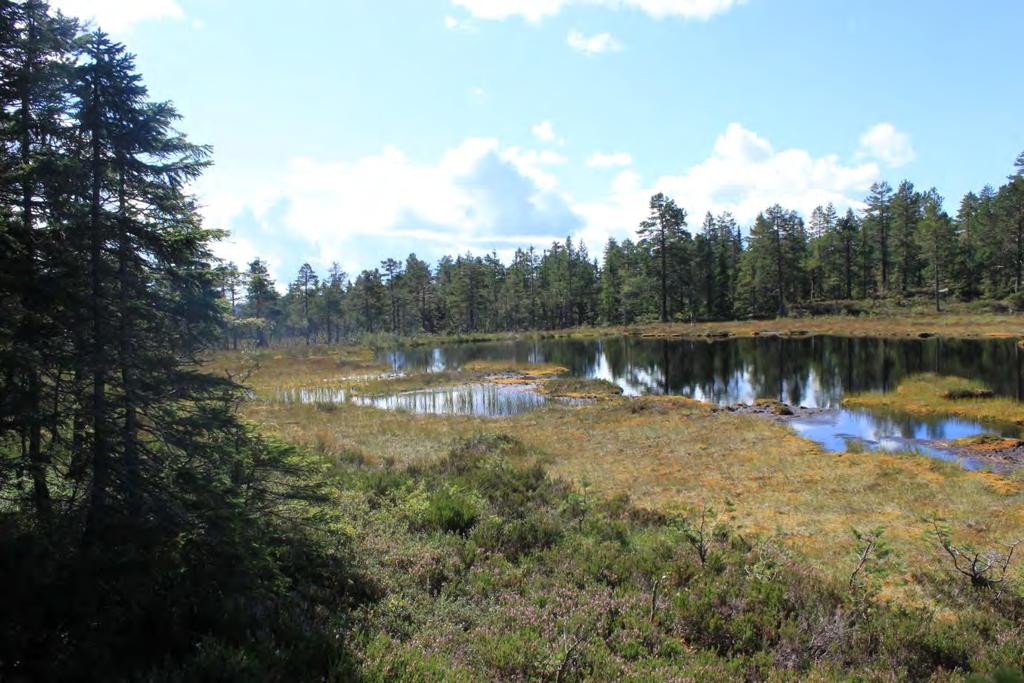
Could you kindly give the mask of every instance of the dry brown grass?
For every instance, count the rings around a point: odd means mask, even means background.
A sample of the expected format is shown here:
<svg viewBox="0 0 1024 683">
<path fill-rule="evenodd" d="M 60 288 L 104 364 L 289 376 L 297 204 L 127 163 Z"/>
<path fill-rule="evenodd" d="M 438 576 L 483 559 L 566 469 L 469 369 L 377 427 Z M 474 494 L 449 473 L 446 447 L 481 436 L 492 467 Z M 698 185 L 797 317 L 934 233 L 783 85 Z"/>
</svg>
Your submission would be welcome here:
<svg viewBox="0 0 1024 683">
<path fill-rule="evenodd" d="M 915 307 L 888 306 L 883 314 L 817 316 L 779 319 L 696 323 L 652 323 L 613 326 L 581 327 L 539 332 L 498 332 L 466 338 L 454 338 L 459 341 L 482 341 L 530 338 L 563 338 L 592 339 L 624 334 L 653 338 L 697 339 L 734 337 L 832 335 L 841 336 L 867 336 L 893 338 L 931 337 L 1024 339 L 1024 315 L 983 313 L 956 306 L 953 311 L 939 313 Z M 438 344 L 453 341 L 451 337 L 423 335 L 404 340 L 411 345 Z"/>
<path fill-rule="evenodd" d="M 716 412 L 697 402 L 672 397 L 631 400 L 617 399 L 579 407 L 553 406 L 505 420 L 417 415 L 346 405 L 334 409 L 253 402 L 246 409 L 247 416 L 286 440 L 325 452 L 357 451 L 370 462 L 418 463 L 443 456 L 454 440 L 480 431 L 513 434 L 541 454 L 550 471 L 602 495 L 628 494 L 638 506 L 671 511 L 733 501 L 733 521 L 744 534 L 775 534 L 825 569 L 841 573 L 852 541 L 849 528 L 884 525 L 894 545 L 909 564 L 936 567 L 943 561 L 929 535 L 928 516 L 944 517 L 956 528 L 960 539 L 984 545 L 1024 536 L 1024 485 L 1020 480 L 987 473 L 973 473 L 926 457 L 870 453 L 833 455 L 789 432 L 785 427 L 756 416 Z M 902 599 L 916 600 L 915 586 L 897 579 L 890 591 Z"/>
<path fill-rule="evenodd" d="M 218 352 L 211 355 L 206 364 L 206 371 L 218 375 L 228 374 L 242 380 L 258 393 L 279 388 L 308 386 L 337 386 L 386 372 L 388 368 L 375 361 L 373 351 L 365 347 L 353 346 L 340 346 L 324 347 L 315 346 L 276 350 L 233 352 Z"/>
<path fill-rule="evenodd" d="M 891 338 L 935 336 L 965 338 L 1024 338 L 1024 315 L 968 314 L 917 314 L 909 313 L 891 317 L 871 316 L 820 316 L 808 318 L 787 318 L 775 320 L 688 324 L 658 324 L 634 326 L 621 331 L 653 338 L 747 337 L 776 335 L 787 336 L 822 335 L 887 337 Z"/>
<path fill-rule="evenodd" d="M 565 367 L 553 364 L 539 363 L 534 364 L 528 363 L 519 363 L 507 360 L 474 360 L 466 364 L 463 369 L 464 372 L 482 375 L 495 374 L 513 374 L 528 380 L 533 380 L 552 377 L 566 374 L 570 371 Z"/>
</svg>

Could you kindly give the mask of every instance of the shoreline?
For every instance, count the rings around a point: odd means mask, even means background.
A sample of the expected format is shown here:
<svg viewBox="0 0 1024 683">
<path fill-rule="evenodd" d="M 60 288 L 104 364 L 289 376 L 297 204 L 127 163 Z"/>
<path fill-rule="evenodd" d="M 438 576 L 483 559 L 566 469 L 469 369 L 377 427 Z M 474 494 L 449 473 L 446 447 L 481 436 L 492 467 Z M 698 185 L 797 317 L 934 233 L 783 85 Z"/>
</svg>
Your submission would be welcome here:
<svg viewBox="0 0 1024 683">
<path fill-rule="evenodd" d="M 477 343 L 537 339 L 596 339 L 615 336 L 627 336 L 648 339 L 716 341 L 722 339 L 766 337 L 798 338 L 818 336 L 865 337 L 888 339 L 1010 339 L 1024 343 L 1024 314 L 907 314 L 898 315 L 822 316 L 760 320 L 683 323 L 640 323 L 628 325 L 588 326 L 548 330 L 532 330 L 442 335 L 385 336 L 367 341 L 377 348 L 395 348 L 447 344 Z"/>
</svg>

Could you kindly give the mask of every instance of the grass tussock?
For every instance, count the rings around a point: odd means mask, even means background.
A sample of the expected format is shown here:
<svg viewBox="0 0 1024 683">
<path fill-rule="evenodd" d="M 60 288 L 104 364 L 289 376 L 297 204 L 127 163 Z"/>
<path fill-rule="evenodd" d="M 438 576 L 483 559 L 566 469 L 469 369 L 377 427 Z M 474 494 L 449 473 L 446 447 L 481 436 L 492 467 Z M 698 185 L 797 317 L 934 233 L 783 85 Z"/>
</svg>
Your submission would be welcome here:
<svg viewBox="0 0 1024 683">
<path fill-rule="evenodd" d="M 543 379 L 566 374 L 570 371 L 565 367 L 553 364 L 538 363 L 534 364 L 528 363 L 516 363 L 505 360 L 473 360 L 466 364 L 463 369 L 466 372 L 481 375 L 511 374 L 529 380 Z"/>
<path fill-rule="evenodd" d="M 621 387 L 611 382 L 601 379 L 557 378 L 546 381 L 541 387 L 541 391 L 548 396 L 563 398 L 580 399 L 604 399 L 622 396 L 623 391 Z"/>
<path fill-rule="evenodd" d="M 1024 404 L 1008 398 L 993 397 L 989 388 L 968 379 L 927 374 L 922 374 L 905 379 L 894 392 L 884 394 L 875 392 L 848 396 L 844 400 L 845 406 L 875 410 L 886 410 L 924 416 L 950 416 L 988 422 L 1011 423 L 1024 426 Z"/>
</svg>

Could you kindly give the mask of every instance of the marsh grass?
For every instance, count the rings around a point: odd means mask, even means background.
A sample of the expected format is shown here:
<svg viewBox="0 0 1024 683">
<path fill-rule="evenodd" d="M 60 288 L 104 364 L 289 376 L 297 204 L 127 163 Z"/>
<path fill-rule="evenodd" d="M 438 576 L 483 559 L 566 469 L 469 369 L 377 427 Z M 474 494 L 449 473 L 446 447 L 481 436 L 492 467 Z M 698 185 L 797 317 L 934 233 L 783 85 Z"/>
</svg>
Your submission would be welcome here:
<svg viewBox="0 0 1024 683">
<path fill-rule="evenodd" d="M 492 375 L 513 375 L 529 380 L 533 380 L 554 377 L 567 374 L 569 370 L 563 366 L 546 363 L 519 363 L 508 360 L 472 360 L 464 366 L 463 371 L 481 376 Z"/>
<path fill-rule="evenodd" d="M 323 386 L 338 386 L 352 383 L 358 379 L 385 373 L 390 369 L 375 360 L 375 353 L 367 347 L 345 346 L 298 346 L 279 349 L 239 352 L 215 352 L 206 359 L 204 368 L 208 373 L 230 376 L 242 381 L 258 393 L 269 391 L 279 388 Z"/>
<path fill-rule="evenodd" d="M 387 348 L 522 339 L 596 339 L 625 334 L 653 338 L 697 339 L 738 337 L 827 335 L 856 337 L 863 336 L 894 338 L 924 338 L 933 337 L 1022 339 L 1024 344 L 1024 315 L 988 312 L 969 305 L 953 304 L 946 312 L 937 314 L 927 306 L 886 301 L 857 309 L 858 314 L 800 316 L 775 319 L 692 323 L 638 323 L 630 325 L 582 327 L 543 331 L 482 333 L 462 335 L 418 335 L 407 337 L 375 337 L 375 348 Z"/>
<path fill-rule="evenodd" d="M 556 378 L 545 381 L 541 386 L 542 393 L 552 397 L 576 399 L 604 399 L 618 397 L 623 393 L 623 389 L 618 385 L 603 379 L 561 378 Z"/>
<path fill-rule="evenodd" d="M 921 416 L 950 416 L 985 422 L 1024 425 L 1024 403 L 1007 398 L 992 396 L 989 388 L 975 381 L 957 377 L 941 376 L 929 373 L 912 376 L 906 379 L 891 393 L 872 392 L 847 396 L 842 403 L 847 406 L 877 411 L 881 410 Z"/>
<path fill-rule="evenodd" d="M 829 454 L 774 422 L 755 416 L 717 412 L 695 401 L 670 397 L 655 397 L 631 400 L 615 399 L 577 407 L 553 406 L 499 421 L 478 418 L 413 415 L 345 404 L 328 413 L 309 406 L 251 402 L 245 409 L 248 417 L 288 441 L 327 453 L 359 453 L 362 461 L 375 466 L 390 462 L 399 468 L 429 466 L 445 457 L 452 444 L 472 436 L 507 434 L 522 442 L 553 474 L 604 499 L 625 494 L 638 508 L 666 513 L 697 509 L 707 502 L 720 506 L 728 499 L 734 504 L 730 519 L 740 533 L 755 536 L 777 534 L 785 545 L 837 577 L 845 568 L 836 560 L 851 548 L 849 528 L 885 526 L 892 545 L 910 565 L 925 571 L 941 571 L 925 518 L 939 515 L 961 530 L 966 540 L 982 546 L 1024 536 L 1024 481 L 995 474 L 964 471 L 956 465 L 913 454 L 863 453 Z M 911 573 L 892 577 L 882 595 L 915 603 L 924 600 Z"/>
<path fill-rule="evenodd" d="M 420 468 L 444 459 L 452 444 L 472 436 L 506 434 L 524 444 L 557 477 L 605 499 L 625 495 L 640 509 L 669 514 L 733 500 L 732 522 L 740 533 L 756 536 L 777 534 L 783 544 L 829 572 L 842 573 L 836 559 L 851 548 L 849 529 L 885 526 L 892 545 L 911 566 L 927 571 L 940 571 L 924 519 L 939 515 L 961 530 L 966 541 L 983 547 L 1024 536 L 1024 484 L 1019 477 L 965 470 L 921 455 L 866 452 L 831 454 L 769 419 L 721 411 L 691 399 L 670 396 L 627 399 L 607 393 L 604 400 L 578 406 L 552 404 L 525 414 L 500 420 L 457 416 L 412 415 L 345 403 L 328 406 L 252 401 L 243 406 L 245 415 L 265 431 L 334 459 L 355 459 L 371 467 Z M 365 378 L 374 361 L 368 349 L 345 349 L 263 354 L 250 382 L 259 393 L 282 383 L 317 385 L 325 381 L 363 393 L 386 393 L 496 378 L 549 386 L 552 392 L 596 391 L 595 385 L 558 377 L 561 368 L 482 363 L 459 372 Z M 1022 408 L 998 398 L 951 401 L 939 395 L 950 388 L 976 386 L 963 380 L 917 378 L 905 389 L 929 415 L 938 406 L 969 418 L 1008 417 L 1006 411 Z M 891 578 L 882 595 L 912 602 L 923 600 L 912 571 Z M 221 368 L 247 359 L 216 358 Z M 890 400 L 905 395 L 867 396 L 871 401 Z"/>
</svg>

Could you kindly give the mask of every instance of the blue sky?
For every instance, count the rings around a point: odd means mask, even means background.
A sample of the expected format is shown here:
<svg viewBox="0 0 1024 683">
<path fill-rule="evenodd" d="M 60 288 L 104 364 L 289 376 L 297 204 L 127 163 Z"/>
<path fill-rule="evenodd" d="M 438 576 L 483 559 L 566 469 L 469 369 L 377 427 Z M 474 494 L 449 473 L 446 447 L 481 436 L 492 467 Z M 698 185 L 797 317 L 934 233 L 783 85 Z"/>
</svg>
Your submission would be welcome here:
<svg viewBox="0 0 1024 683">
<path fill-rule="evenodd" d="M 258 254 L 268 259 L 277 278 L 289 280 L 304 260 L 323 270 L 334 260 L 351 272 L 412 251 L 431 261 L 445 253 L 496 251 L 506 257 L 516 246 L 544 246 L 567 235 L 582 239 L 596 255 L 607 238 L 632 235 L 652 192 L 666 191 L 690 212 L 691 227 L 697 229 L 706 210 L 732 210 L 744 223 L 774 201 L 807 212 L 820 202 L 856 207 L 873 181 L 910 179 L 922 189 L 936 185 L 953 211 L 964 192 L 1003 181 L 1024 144 L 1024 71 L 1017 32 L 1024 23 L 1024 4 L 1016 0 L 835 0 L 297 0 L 287 3 L 258 0 L 55 0 L 68 13 L 91 17 L 137 54 L 139 67 L 155 97 L 174 100 L 184 117 L 182 127 L 195 141 L 214 145 L 216 165 L 197 186 L 209 225 L 232 230 L 217 252 L 242 264 Z"/>
</svg>

